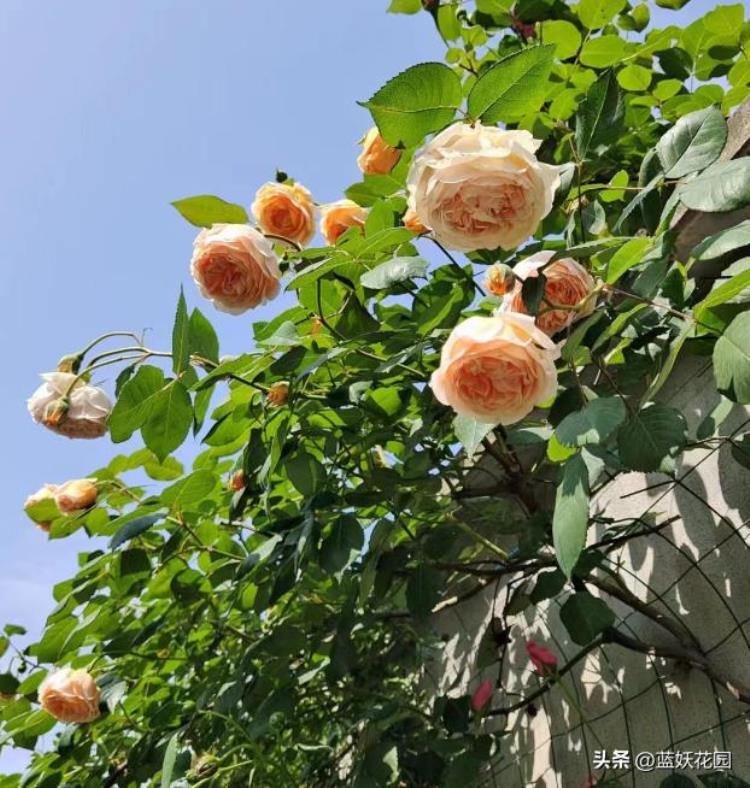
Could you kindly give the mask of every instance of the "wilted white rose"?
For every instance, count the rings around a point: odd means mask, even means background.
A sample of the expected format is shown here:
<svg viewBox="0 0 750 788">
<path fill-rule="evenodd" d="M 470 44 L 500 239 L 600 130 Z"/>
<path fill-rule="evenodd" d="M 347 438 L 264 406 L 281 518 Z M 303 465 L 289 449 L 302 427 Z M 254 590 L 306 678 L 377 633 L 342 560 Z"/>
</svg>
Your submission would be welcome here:
<svg viewBox="0 0 750 788">
<path fill-rule="evenodd" d="M 34 421 L 42 424 L 54 432 L 72 438 L 98 438 L 107 432 L 107 420 L 112 408 L 112 403 L 106 393 L 100 388 L 89 384 L 82 380 L 77 380 L 74 374 L 62 372 L 53 372 L 40 375 L 45 382 L 32 395 L 28 402 L 28 409 Z"/>
</svg>

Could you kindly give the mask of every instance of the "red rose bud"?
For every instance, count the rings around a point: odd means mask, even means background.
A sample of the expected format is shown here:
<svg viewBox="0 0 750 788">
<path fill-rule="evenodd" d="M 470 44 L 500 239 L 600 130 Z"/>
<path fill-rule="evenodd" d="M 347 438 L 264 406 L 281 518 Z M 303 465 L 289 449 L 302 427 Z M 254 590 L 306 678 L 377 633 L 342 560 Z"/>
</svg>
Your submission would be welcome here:
<svg viewBox="0 0 750 788">
<path fill-rule="evenodd" d="M 557 657 L 547 649 L 533 641 L 526 642 L 526 650 L 536 672 L 542 676 L 546 676 L 557 671 L 558 664 Z"/>
<path fill-rule="evenodd" d="M 493 692 L 493 684 L 491 680 L 486 680 L 481 682 L 471 697 L 471 707 L 474 712 L 478 714 L 485 710 L 491 699 Z"/>
</svg>

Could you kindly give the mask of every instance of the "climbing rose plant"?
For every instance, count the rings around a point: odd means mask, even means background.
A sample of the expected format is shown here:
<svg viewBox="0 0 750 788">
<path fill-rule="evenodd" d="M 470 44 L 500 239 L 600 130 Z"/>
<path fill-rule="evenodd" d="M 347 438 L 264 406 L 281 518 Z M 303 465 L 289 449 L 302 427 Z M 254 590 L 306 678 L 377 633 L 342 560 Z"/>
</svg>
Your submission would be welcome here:
<svg viewBox="0 0 750 788">
<path fill-rule="evenodd" d="M 692 278 L 695 267 L 749 245 L 749 222 L 732 226 L 685 252 L 676 251 L 673 224 L 685 209 L 724 213 L 750 204 L 750 158 L 724 160 L 728 113 L 750 93 L 749 28 L 740 5 L 720 5 L 687 27 L 649 28 L 649 6 L 620 0 L 451 2 L 392 0 L 391 13 L 421 14 L 446 42 L 446 63 L 421 63 L 397 75 L 363 103 L 376 125 L 362 136 L 361 178 L 330 205 L 316 205 L 314 192 L 284 174 L 259 187 L 251 208 L 206 195 L 177 200 L 174 207 L 199 230 L 189 265 L 197 289 L 179 298 L 171 341 L 152 349 L 136 334 L 113 332 L 64 357 L 28 402 L 32 419 L 62 438 L 126 441 L 138 433 L 143 446 L 80 478 L 30 491 L 25 512 L 55 540 L 83 528 L 94 540 L 75 577 L 54 587 L 55 606 L 37 643 L 18 643 L 22 628 L 9 623 L 0 642 L 0 745 L 35 749 L 27 774 L 0 777 L 1 787 L 208 785 L 311 786 L 472 785 L 490 759 L 507 757 L 502 727 L 484 725 L 503 706 L 503 688 L 485 680 L 463 695 L 437 696 L 425 677 L 443 645 L 431 626 L 433 612 L 459 604 L 496 577 L 546 578 L 532 593 L 533 604 L 558 596 L 571 640 L 588 650 L 618 637 L 606 599 L 590 590 L 611 545 L 648 534 L 648 522 L 609 523 L 603 540 L 588 540 L 591 494 L 628 471 L 674 473 L 682 451 L 717 434 L 725 407 L 693 435 L 682 413 L 657 398 L 679 357 L 712 355 L 716 386 L 728 402 L 750 404 L 750 268 L 743 260 L 714 281 Z M 268 322 L 254 322 L 254 346 L 239 356 L 224 357 L 208 316 L 213 307 L 244 319 L 285 290 L 295 302 Z M 529 642 L 528 692 L 555 681 L 562 666 L 545 644 Z M 466 486 L 471 467 L 488 455 L 506 471 L 501 480 Z M 185 443 L 201 449 L 188 469 L 172 454 Z M 104 369 L 118 372 L 109 394 L 93 383 Z M 538 477 L 557 490 L 543 501 L 535 492 Z M 517 603 L 504 610 L 512 640 Z M 516 499 L 522 516 L 508 515 L 507 499 Z M 311 245 L 318 225 L 326 246 Z"/>
</svg>

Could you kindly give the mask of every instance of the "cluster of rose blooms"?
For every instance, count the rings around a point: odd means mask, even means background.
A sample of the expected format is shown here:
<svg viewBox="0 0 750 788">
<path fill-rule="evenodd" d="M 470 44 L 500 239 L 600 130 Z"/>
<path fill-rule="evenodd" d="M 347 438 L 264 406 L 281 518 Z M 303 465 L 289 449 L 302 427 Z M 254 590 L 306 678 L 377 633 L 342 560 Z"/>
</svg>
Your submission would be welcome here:
<svg viewBox="0 0 750 788">
<path fill-rule="evenodd" d="M 437 399 L 459 413 L 493 425 L 517 422 L 556 393 L 558 346 L 551 338 L 594 309 L 595 282 L 583 266 L 569 258 L 553 259 L 553 252 L 541 252 L 520 262 L 512 269 L 499 263 L 489 267 L 484 285 L 502 301 L 492 317 L 469 317 L 454 328 L 442 349 L 440 365 L 429 382 Z M 447 248 L 468 252 L 483 249 L 514 250 L 529 240 L 552 207 L 561 168 L 537 160 L 538 143 L 529 132 L 457 122 L 438 134 L 413 158 L 407 178 L 407 209 L 402 223 L 416 235 L 428 235 Z M 220 310 L 237 315 L 266 302 L 279 294 L 281 275 L 274 242 L 287 242 L 301 250 L 313 240 L 319 215 L 321 236 L 332 246 L 351 228 L 364 229 L 368 210 L 347 199 L 318 207 L 307 189 L 295 182 L 267 183 L 258 190 L 251 208 L 258 228 L 245 224 L 216 224 L 199 232 L 195 240 L 190 270 L 199 291 Z M 96 438 L 105 434 L 112 404 L 107 394 L 67 364 L 42 376 L 44 382 L 27 403 L 33 420 L 69 438 Z M 86 671 L 65 669 L 52 674 L 40 687 L 40 703 L 59 720 L 84 723 L 98 715 L 98 689 Z M 47 498 L 54 499 L 61 514 L 85 510 L 96 503 L 96 485 L 88 480 L 75 480 L 61 486 L 47 485 L 27 501 L 27 509 Z M 388 174 L 403 155 L 372 128 L 364 138 L 358 164 L 364 175 Z M 522 295 L 522 282 L 543 272 L 545 280 L 542 308 L 534 318 L 527 313 Z M 270 405 L 280 407 L 287 401 L 288 385 L 276 382 L 267 395 Z"/>
</svg>

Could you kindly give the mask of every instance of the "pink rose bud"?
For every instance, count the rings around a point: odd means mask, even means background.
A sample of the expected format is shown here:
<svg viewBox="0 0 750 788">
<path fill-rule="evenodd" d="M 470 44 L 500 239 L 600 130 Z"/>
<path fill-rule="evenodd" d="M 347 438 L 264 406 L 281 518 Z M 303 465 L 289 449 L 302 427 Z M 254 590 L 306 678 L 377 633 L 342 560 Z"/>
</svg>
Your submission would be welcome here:
<svg viewBox="0 0 750 788">
<path fill-rule="evenodd" d="M 471 708 L 475 713 L 479 713 L 485 710 L 491 699 L 493 692 L 493 684 L 491 680 L 485 680 L 478 685 L 471 698 Z"/>
<path fill-rule="evenodd" d="M 92 480 L 86 479 L 79 479 L 66 482 L 57 489 L 54 496 L 58 507 L 62 513 L 67 514 L 91 508 L 96 504 L 98 493 L 96 485 Z"/>
<path fill-rule="evenodd" d="M 107 432 L 107 420 L 112 409 L 112 404 L 108 396 L 102 389 L 89 384 L 70 373 L 54 372 L 41 375 L 45 382 L 34 393 L 28 401 L 28 409 L 34 422 L 42 424 L 52 431 L 70 438 L 83 438 L 88 439 L 100 437 Z"/>
<path fill-rule="evenodd" d="M 357 160 L 358 167 L 363 174 L 389 174 L 400 159 L 401 151 L 387 144 L 380 134 L 377 128 L 373 127 L 367 133 L 361 142 L 363 149 Z"/>
<path fill-rule="evenodd" d="M 82 723 L 91 722 L 99 716 L 100 691 L 91 675 L 86 670 L 80 669 L 63 668 L 47 676 L 40 686 L 38 693 L 39 701 L 43 709 L 56 719 L 66 723 Z"/>
<path fill-rule="evenodd" d="M 586 299 L 595 289 L 594 279 L 578 262 L 569 258 L 561 258 L 548 265 L 543 271 L 546 282 L 540 312 L 535 319 L 536 325 L 549 336 L 553 335 L 566 328 L 575 321 L 592 313 L 595 307 L 595 298 Z M 544 251 L 523 260 L 514 267 L 513 272 L 517 280 L 513 292 L 509 294 L 501 307 L 502 311 L 526 313 L 522 295 L 523 282 L 529 278 L 536 278 L 540 271 L 555 253 L 551 251 Z M 569 307 L 568 309 L 554 310 L 553 305 Z"/>
<path fill-rule="evenodd" d="M 526 651 L 537 673 L 542 676 L 546 676 L 556 671 L 558 666 L 558 661 L 556 656 L 547 649 L 533 641 L 526 642 Z"/>
<path fill-rule="evenodd" d="M 555 361 L 559 356 L 559 350 L 549 337 L 536 327 L 531 317 L 506 311 L 491 317 L 470 317 L 455 327 L 442 348 L 440 366 L 432 375 L 430 385 L 436 398 L 459 414 L 472 417 L 483 423 L 509 425 L 522 420 L 540 403 L 551 398 L 557 390 L 557 375 Z"/>
<path fill-rule="evenodd" d="M 276 297 L 280 289 L 280 270 L 271 242 L 255 229 L 246 224 L 216 224 L 201 231 L 194 241 L 191 265 L 191 274 L 201 294 L 212 302 L 218 310 L 232 314 L 239 314 L 258 306 Z"/>
<path fill-rule="evenodd" d="M 351 200 L 341 200 L 321 207 L 321 232 L 328 245 L 334 245 L 340 236 L 351 227 L 364 227 L 368 211 Z"/>
</svg>

